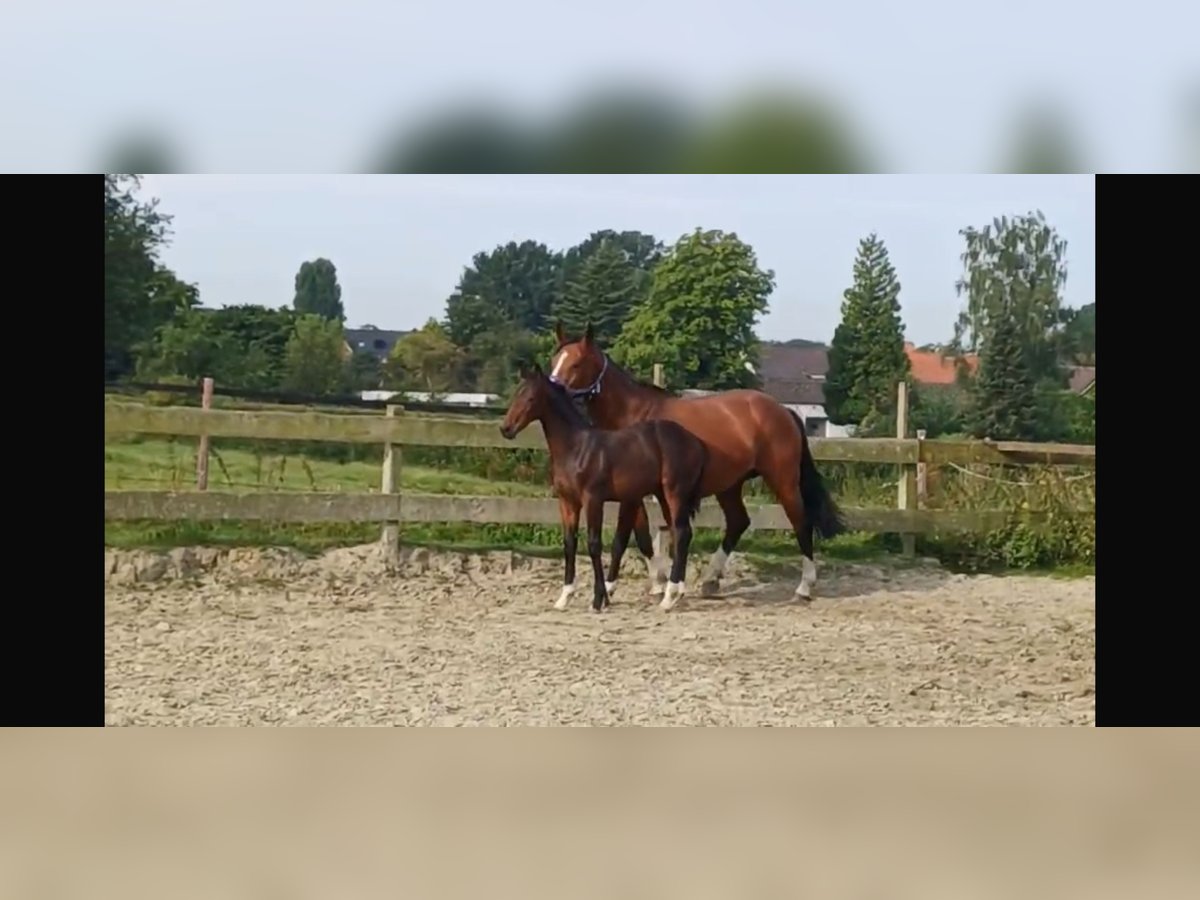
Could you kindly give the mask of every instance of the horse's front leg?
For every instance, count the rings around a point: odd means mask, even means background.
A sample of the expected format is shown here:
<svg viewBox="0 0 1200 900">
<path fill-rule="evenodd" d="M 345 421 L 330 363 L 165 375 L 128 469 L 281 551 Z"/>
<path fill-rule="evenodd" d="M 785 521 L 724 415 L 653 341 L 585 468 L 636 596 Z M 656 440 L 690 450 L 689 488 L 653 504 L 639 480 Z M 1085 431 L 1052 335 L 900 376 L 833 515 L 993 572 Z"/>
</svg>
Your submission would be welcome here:
<svg viewBox="0 0 1200 900">
<path fill-rule="evenodd" d="M 702 579 L 701 596 L 714 596 L 719 591 L 719 584 L 727 562 L 742 536 L 749 527 L 751 520 L 742 498 L 743 482 L 728 490 L 716 495 L 725 516 L 726 526 L 721 545 L 712 555 L 708 568 Z"/>
<path fill-rule="evenodd" d="M 560 497 L 559 502 L 563 533 L 564 569 L 564 584 L 559 597 L 554 605 L 556 609 L 562 610 L 566 609 L 569 599 L 575 588 L 577 540 L 580 508 L 577 504 Z"/>
<path fill-rule="evenodd" d="M 592 496 L 587 498 L 585 508 L 588 552 L 592 563 L 594 575 L 594 587 L 593 610 L 598 612 L 609 605 L 609 598 L 606 590 L 602 560 L 602 532 L 604 507 L 603 500 Z"/>
</svg>

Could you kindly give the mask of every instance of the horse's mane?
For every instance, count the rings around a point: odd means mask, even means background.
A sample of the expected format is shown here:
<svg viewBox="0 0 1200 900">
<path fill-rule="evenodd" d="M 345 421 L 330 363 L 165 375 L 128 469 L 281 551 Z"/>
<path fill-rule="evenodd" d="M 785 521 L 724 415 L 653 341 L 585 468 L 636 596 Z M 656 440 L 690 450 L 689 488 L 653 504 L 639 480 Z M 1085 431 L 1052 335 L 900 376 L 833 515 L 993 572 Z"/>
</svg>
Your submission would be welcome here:
<svg viewBox="0 0 1200 900">
<path fill-rule="evenodd" d="M 547 376 L 543 375 L 542 380 L 547 389 L 551 407 L 559 417 L 575 427 L 591 430 L 594 426 L 592 422 L 578 409 L 564 387 L 550 380 Z"/>
<path fill-rule="evenodd" d="M 627 370 L 615 363 L 609 355 L 605 354 L 609 362 L 609 367 L 618 371 L 627 378 L 634 384 L 638 386 L 652 391 L 664 396 L 675 396 L 674 392 L 670 391 L 651 382 L 644 381 L 634 376 Z"/>
</svg>

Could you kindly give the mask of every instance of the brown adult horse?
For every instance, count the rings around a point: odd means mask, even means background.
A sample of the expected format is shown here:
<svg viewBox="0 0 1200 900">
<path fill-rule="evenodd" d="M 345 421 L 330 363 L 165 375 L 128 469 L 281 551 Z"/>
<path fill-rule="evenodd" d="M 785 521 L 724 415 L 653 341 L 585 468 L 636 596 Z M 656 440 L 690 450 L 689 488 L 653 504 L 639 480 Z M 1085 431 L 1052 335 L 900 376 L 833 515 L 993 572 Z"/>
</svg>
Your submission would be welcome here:
<svg viewBox="0 0 1200 900">
<path fill-rule="evenodd" d="M 713 555 L 702 586 L 702 595 L 716 594 L 727 560 L 751 522 L 741 495 L 745 481 L 760 475 L 777 497 L 792 525 L 802 554 L 802 577 L 794 595 L 806 601 L 812 598 L 817 574 L 812 550 L 814 530 L 826 539 L 846 530 L 841 515 L 817 471 L 800 417 L 761 391 L 740 389 L 685 399 L 639 381 L 615 364 L 595 343 L 590 323 L 581 339 L 570 341 L 559 322 L 556 326 L 557 345 L 552 357 L 550 379 L 566 388 L 573 398 L 583 398 L 596 426 L 607 429 L 622 428 L 639 421 L 665 419 L 677 422 L 704 441 L 710 455 L 701 486 L 701 496 L 716 495 L 725 515 L 726 527 L 721 546 Z M 638 506 L 634 528 L 640 542 L 650 537 L 644 504 Z"/>
<path fill-rule="evenodd" d="M 691 539 L 691 519 L 699 509 L 698 491 L 708 457 L 704 443 L 676 422 L 664 420 L 638 422 L 617 430 L 599 430 L 578 410 L 564 388 L 550 381 L 536 363 L 531 371 L 525 371 L 499 431 L 509 441 L 533 421 L 541 421 L 550 454 L 553 483 L 559 502 L 564 535 L 564 586 L 555 607 L 563 610 L 574 590 L 578 524 L 581 508 L 585 512 L 589 553 L 594 569 L 594 611 L 609 605 L 609 594 L 620 565 L 620 556 L 645 496 L 657 496 L 665 518 L 674 527 L 675 545 L 673 566 L 661 606 L 665 611 L 673 607 L 683 593 L 687 557 Z M 601 558 L 601 538 L 605 501 L 619 501 L 618 540 L 614 545 L 610 583 L 605 583 Z"/>
</svg>

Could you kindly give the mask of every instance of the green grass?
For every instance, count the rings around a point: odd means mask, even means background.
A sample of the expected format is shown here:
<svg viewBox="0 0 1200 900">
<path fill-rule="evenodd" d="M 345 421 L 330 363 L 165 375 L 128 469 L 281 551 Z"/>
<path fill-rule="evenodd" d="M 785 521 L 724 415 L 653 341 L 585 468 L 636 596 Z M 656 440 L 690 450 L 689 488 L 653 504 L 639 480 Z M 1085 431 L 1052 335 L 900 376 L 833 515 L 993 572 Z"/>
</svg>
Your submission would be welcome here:
<svg viewBox="0 0 1200 900">
<path fill-rule="evenodd" d="M 381 479 L 381 465 L 365 461 L 337 462 L 306 458 L 298 455 L 258 454 L 246 449 L 221 448 L 216 440 L 209 466 L 209 488 L 213 490 L 332 491 L 379 491 Z M 148 440 L 111 442 L 105 446 L 105 490 L 195 490 L 195 441 Z M 549 485 L 500 481 L 454 471 L 409 465 L 401 465 L 401 490 L 430 493 L 550 497 Z"/>
<path fill-rule="evenodd" d="M 983 477 L 947 471 L 931 482 L 930 508 L 1059 509 L 1058 534 L 1046 540 L 1022 533 L 918 538 L 918 556 L 933 556 L 956 571 L 1026 571 L 1069 577 L 1094 573 L 1094 481 L 1051 468 L 1028 468 L 1020 471 L 983 469 Z M 378 491 L 380 483 L 379 448 L 318 445 L 307 455 L 283 442 L 263 443 L 217 439 L 209 466 L 209 489 L 239 491 Z M 160 548 L 187 545 L 234 546 L 290 546 L 309 553 L 377 540 L 380 525 L 355 523 L 289 524 L 262 522 L 113 522 L 105 522 L 106 546 Z M 401 469 L 400 490 L 423 493 L 534 497 L 552 497 L 543 464 L 522 460 L 515 451 L 472 451 L 467 448 L 410 448 Z M 194 490 L 196 440 L 128 437 L 109 441 L 105 448 L 105 489 Z M 405 544 L 471 551 L 511 549 L 529 554 L 556 557 L 561 553 L 561 532 L 557 526 L 448 523 L 411 524 L 401 528 Z M 821 467 L 842 507 L 883 507 L 895 502 L 895 467 L 836 464 Z M 899 536 L 856 533 L 817 543 L 818 556 L 829 559 L 867 559 L 899 551 Z M 793 536 L 784 532 L 750 532 L 739 544 L 739 551 L 771 564 L 790 565 L 798 552 Z M 698 553 L 711 553 L 720 542 L 720 529 L 697 529 L 692 547 Z M 747 486 L 746 499 L 749 504 L 773 501 L 756 481 Z M 606 528 L 604 546 L 611 547 L 612 531 Z M 442 465 L 414 465 L 419 458 Z M 640 558 L 635 546 L 628 553 Z"/>
</svg>

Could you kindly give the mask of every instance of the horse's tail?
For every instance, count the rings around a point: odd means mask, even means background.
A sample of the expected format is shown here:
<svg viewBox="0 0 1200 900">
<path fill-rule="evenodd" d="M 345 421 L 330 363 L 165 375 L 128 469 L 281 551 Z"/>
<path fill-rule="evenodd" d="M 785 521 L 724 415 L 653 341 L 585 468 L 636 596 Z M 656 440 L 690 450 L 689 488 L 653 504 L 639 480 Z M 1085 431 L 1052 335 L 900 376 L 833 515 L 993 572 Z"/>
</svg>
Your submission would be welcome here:
<svg viewBox="0 0 1200 900">
<path fill-rule="evenodd" d="M 789 410 L 799 430 L 802 444 L 799 471 L 799 488 L 806 512 L 812 522 L 817 533 L 823 538 L 828 539 L 845 532 L 847 527 L 838 508 L 815 465 L 803 421 L 795 411 Z"/>
</svg>

